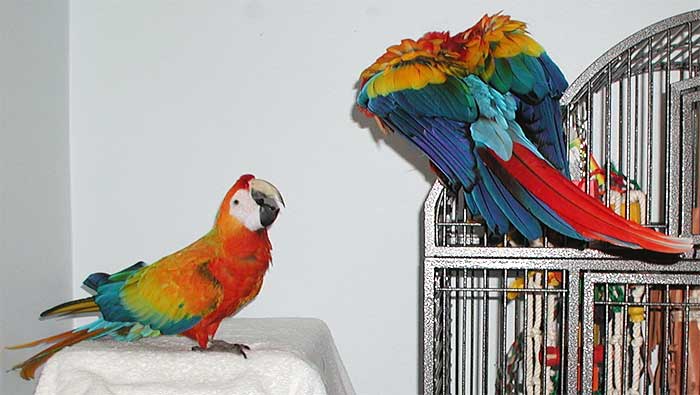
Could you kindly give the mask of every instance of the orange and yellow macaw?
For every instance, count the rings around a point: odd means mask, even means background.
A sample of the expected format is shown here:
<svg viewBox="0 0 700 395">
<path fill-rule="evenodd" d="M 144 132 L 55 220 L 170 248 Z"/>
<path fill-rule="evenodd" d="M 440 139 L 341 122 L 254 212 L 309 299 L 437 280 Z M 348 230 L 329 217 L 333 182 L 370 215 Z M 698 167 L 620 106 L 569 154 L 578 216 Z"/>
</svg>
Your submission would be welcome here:
<svg viewBox="0 0 700 395">
<path fill-rule="evenodd" d="M 251 175 L 243 175 L 229 190 L 220 206 L 213 228 L 194 243 L 149 265 L 140 262 L 114 274 L 92 273 L 84 282 L 85 286 L 95 292 L 94 296 L 61 304 L 41 313 L 41 317 L 68 316 L 90 312 L 98 313 L 102 316 L 90 324 L 60 334 L 13 347 L 18 348 L 32 347 L 42 343 L 55 343 L 15 367 L 25 379 L 33 378 L 36 369 L 55 353 L 66 347 L 84 340 L 110 336 L 119 340 L 134 341 L 144 337 L 181 334 L 191 338 L 198 343 L 197 349 L 209 349 L 213 346 L 236 350 L 243 354 L 244 345 L 228 345 L 213 338 L 222 320 L 234 314 L 258 294 L 271 259 L 271 244 L 266 230 L 276 219 L 283 202 L 280 192 L 271 184 Z"/>
</svg>

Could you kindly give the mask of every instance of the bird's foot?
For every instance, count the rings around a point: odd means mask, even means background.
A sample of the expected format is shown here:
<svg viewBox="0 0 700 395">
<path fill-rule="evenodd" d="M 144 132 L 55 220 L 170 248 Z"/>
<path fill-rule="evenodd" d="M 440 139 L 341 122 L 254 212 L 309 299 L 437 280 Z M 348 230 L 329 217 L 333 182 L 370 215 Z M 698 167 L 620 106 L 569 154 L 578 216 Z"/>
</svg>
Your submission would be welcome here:
<svg viewBox="0 0 700 395">
<path fill-rule="evenodd" d="M 250 351 L 250 347 L 244 344 L 233 343 L 229 343 L 225 341 L 221 340 L 210 340 L 207 348 L 202 348 L 198 346 L 193 346 L 191 351 L 198 351 L 207 352 L 211 351 L 216 352 L 228 352 L 241 355 L 247 359 L 246 351 Z"/>
<path fill-rule="evenodd" d="M 548 240 L 545 246 L 545 239 L 544 237 L 540 237 L 529 242 L 530 247 L 539 247 L 537 248 L 544 247 L 554 247 L 554 244 L 553 244 Z"/>
</svg>

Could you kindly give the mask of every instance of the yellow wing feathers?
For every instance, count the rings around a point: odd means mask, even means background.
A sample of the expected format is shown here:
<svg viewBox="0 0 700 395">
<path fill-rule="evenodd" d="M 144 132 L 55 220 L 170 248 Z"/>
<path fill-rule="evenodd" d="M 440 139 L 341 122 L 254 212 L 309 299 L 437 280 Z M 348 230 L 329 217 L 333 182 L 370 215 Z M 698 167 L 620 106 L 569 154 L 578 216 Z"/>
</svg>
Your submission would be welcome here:
<svg viewBox="0 0 700 395">
<path fill-rule="evenodd" d="M 172 255 L 145 268 L 127 280 L 121 292 L 122 299 L 137 319 L 152 323 L 154 327 L 162 327 L 166 321 L 177 321 L 204 316 L 215 310 L 223 298 L 223 290 L 218 282 L 209 271 L 208 266 L 212 254 L 200 254 L 196 249 Z"/>
</svg>

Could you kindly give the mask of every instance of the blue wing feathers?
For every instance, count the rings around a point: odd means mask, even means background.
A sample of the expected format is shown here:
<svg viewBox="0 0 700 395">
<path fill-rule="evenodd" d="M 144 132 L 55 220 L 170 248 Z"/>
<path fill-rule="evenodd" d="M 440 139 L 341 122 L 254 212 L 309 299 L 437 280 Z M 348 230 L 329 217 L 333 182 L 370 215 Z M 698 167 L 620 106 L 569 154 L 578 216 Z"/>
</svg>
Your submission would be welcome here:
<svg viewBox="0 0 700 395">
<path fill-rule="evenodd" d="M 568 86 L 566 79 L 561 71 L 546 53 L 542 53 L 538 59 L 542 66 L 545 72 L 550 91 L 550 96 L 556 99 L 559 99 Z"/>
<path fill-rule="evenodd" d="M 569 178 L 567 153 L 560 109 L 556 100 L 550 97 L 545 97 L 539 104 L 531 105 L 523 101 L 519 101 L 519 108 L 517 114 L 517 123 L 521 125 L 526 137 L 536 145 L 538 150 L 553 166 L 561 171 Z"/>
<path fill-rule="evenodd" d="M 545 204 L 533 196 L 531 192 L 527 190 L 521 185 L 511 176 L 499 166 L 486 154 L 480 156 L 485 162 L 487 166 L 497 177 L 503 184 L 506 189 L 512 193 L 515 198 L 546 226 L 566 236 L 582 240 L 585 238 L 577 232 L 567 223 L 557 215 Z"/>
<path fill-rule="evenodd" d="M 505 188 L 501 181 L 494 177 L 491 172 L 479 158 L 477 161 L 479 171 L 483 184 L 491 197 L 504 215 L 523 236 L 530 240 L 538 238 L 542 236 L 542 229 L 535 217 Z"/>
<path fill-rule="evenodd" d="M 85 326 L 94 330 L 107 327 L 112 328 L 108 334 L 112 334 L 126 325 L 133 325 L 139 321 L 137 313 L 123 303 L 121 296 L 121 291 L 127 279 L 146 266 L 145 262 L 140 262 L 125 269 L 111 275 L 103 273 L 93 273 L 83 282 L 98 293 L 94 298 L 95 302 L 100 308 L 103 318 Z M 148 317 L 147 322 L 142 323 L 150 328 L 144 332 L 132 333 L 121 340 L 132 340 L 144 336 L 150 330 L 157 330 L 164 335 L 181 333 L 194 325 L 202 319 L 198 316 L 194 316 L 175 321 L 167 319 L 158 313 L 155 312 Z M 120 326 L 117 324 L 125 324 Z"/>
<path fill-rule="evenodd" d="M 565 78 L 559 69 L 545 52 L 538 57 L 534 57 L 522 54 L 508 58 L 499 58 L 495 60 L 496 71 L 488 83 L 502 93 L 511 92 L 519 98 L 518 121 L 523 128 L 527 136 L 537 147 L 540 153 L 554 166 L 568 176 L 568 170 L 566 152 L 566 146 L 563 137 L 562 121 L 558 101 L 568 85 Z M 520 114 L 523 110 L 527 114 Z"/>
<path fill-rule="evenodd" d="M 98 294 L 95 298 L 95 302 L 99 305 L 103 316 L 106 320 L 116 322 L 135 322 L 138 320 L 134 315 L 123 303 L 121 299 L 120 293 L 124 283 L 122 282 L 114 282 L 101 285 L 98 289 Z"/>
<path fill-rule="evenodd" d="M 556 100 L 566 83 L 558 69 L 546 55 L 540 58 L 519 55 L 508 59 L 496 59 L 496 70 L 489 85 L 473 74 L 460 79 L 450 75 L 443 84 L 430 84 L 420 89 L 406 89 L 370 98 L 366 91 L 367 83 L 358 97 L 358 103 L 380 117 L 389 128 L 403 135 L 426 155 L 452 185 L 462 185 L 466 204 L 471 212 L 482 217 L 492 233 L 501 234 L 507 232 L 511 224 L 529 240 L 542 237 L 542 224 L 568 236 L 582 238 L 573 229 L 538 200 L 505 172 L 496 170 L 477 154 L 477 150 L 487 149 L 507 161 L 512 154 L 513 144 L 521 144 L 537 155 L 545 158 L 564 171 L 566 162 L 560 114 Z"/>
<path fill-rule="evenodd" d="M 429 133 L 423 133 L 410 138 L 420 146 L 426 147 L 425 152 L 429 157 L 451 182 L 458 181 L 462 184 L 470 185 L 471 181 L 466 178 L 467 173 L 461 171 L 460 166 L 461 162 L 451 157 L 451 154 L 442 150 L 441 147 L 442 143 L 433 135 Z"/>
<path fill-rule="evenodd" d="M 474 100 L 468 91 L 468 87 L 459 79 L 452 77 L 448 77 L 444 84 L 436 85 L 431 84 L 419 90 L 406 90 L 397 92 L 392 95 L 393 99 L 403 108 L 411 113 L 420 114 L 427 117 L 443 117 L 448 119 L 459 120 L 470 122 L 477 118 L 476 106 Z"/>
<path fill-rule="evenodd" d="M 486 223 L 489 230 L 496 234 L 503 234 L 507 232 L 509 228 L 509 222 L 504 213 L 500 209 L 493 198 L 492 198 L 482 183 L 476 183 L 470 194 L 476 206 L 476 213 L 480 214 Z"/>
<path fill-rule="evenodd" d="M 542 73 L 537 76 L 547 86 L 546 94 L 541 96 L 536 103 L 520 103 L 521 110 L 529 112 L 529 116 L 519 116 L 519 122 L 525 131 L 528 138 L 533 141 L 544 156 L 552 165 L 569 177 L 567 152 L 560 107 L 558 102 L 568 85 L 567 81 L 561 71 L 546 53 L 542 53 L 538 58 L 529 58 L 533 62 L 539 62 Z M 537 123 L 532 125 L 533 120 Z"/>
</svg>

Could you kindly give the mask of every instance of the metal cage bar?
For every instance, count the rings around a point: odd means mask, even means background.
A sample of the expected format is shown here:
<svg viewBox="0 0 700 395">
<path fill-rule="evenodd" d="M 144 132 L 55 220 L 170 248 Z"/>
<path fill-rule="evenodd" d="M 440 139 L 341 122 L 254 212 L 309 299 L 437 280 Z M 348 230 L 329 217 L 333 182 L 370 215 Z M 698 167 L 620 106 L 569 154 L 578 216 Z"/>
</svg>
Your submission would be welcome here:
<svg viewBox="0 0 700 395">
<path fill-rule="evenodd" d="M 673 393 L 686 394 L 688 386 L 689 369 L 700 369 L 700 366 L 689 366 L 688 360 L 689 348 L 689 326 L 691 314 L 700 311 L 700 303 L 690 301 L 691 289 L 700 289 L 700 274 L 674 273 L 612 273 L 590 272 L 583 275 L 583 340 L 582 383 L 595 383 L 594 372 L 594 334 L 592 330 L 587 330 L 595 326 L 597 307 L 604 307 L 605 323 L 609 321 L 608 314 L 614 309 L 618 309 L 622 314 L 621 324 L 624 329 L 623 344 L 621 350 L 623 388 L 615 388 L 615 393 L 626 394 L 630 391 L 627 385 L 633 378 L 628 376 L 629 364 L 625 362 L 631 352 L 624 342 L 630 332 L 630 326 L 627 314 L 631 309 L 643 307 L 645 321 L 651 323 L 653 318 L 651 312 L 655 310 L 664 312 L 661 316 L 663 331 L 663 345 L 658 345 L 658 356 L 655 361 L 651 355 L 644 356 L 645 367 L 650 368 L 656 361 L 657 373 L 660 366 L 660 387 L 652 393 L 669 393 L 674 385 L 680 387 L 680 392 Z M 661 301 L 630 301 L 627 292 L 634 286 L 643 286 L 647 295 L 654 289 L 662 291 Z M 681 338 L 679 351 L 674 338 L 674 345 L 670 345 L 672 328 L 681 321 Z M 624 300 L 612 300 L 608 291 L 611 286 L 624 287 Z M 590 384 L 581 387 L 581 393 L 585 395 L 594 393 Z M 602 285 L 607 289 L 602 296 L 596 297 L 596 289 Z M 610 356 L 606 351 L 606 367 L 613 365 L 607 358 L 618 358 L 618 354 Z M 640 393 L 649 393 L 649 383 L 645 381 Z M 647 336 L 643 336 L 645 346 L 651 341 L 647 329 Z M 602 340 L 609 342 L 611 335 L 606 332 Z M 674 356 L 678 355 L 680 351 L 680 364 Z M 678 363 L 672 367 L 668 366 L 673 362 Z M 678 301 L 678 291 L 682 293 Z"/>
<path fill-rule="evenodd" d="M 556 365 L 560 381 L 554 385 L 560 394 L 581 394 L 585 390 L 579 387 L 579 377 L 586 383 L 591 381 L 590 374 L 586 367 L 593 366 L 592 340 L 586 336 L 582 337 L 583 347 L 579 348 L 579 333 L 589 326 L 591 307 L 602 302 L 595 301 L 585 281 L 601 283 L 600 278 L 612 279 L 609 283 L 617 284 L 626 282 L 645 286 L 647 298 L 651 286 L 664 283 L 666 278 L 676 279 L 666 283 L 673 285 L 683 280 L 689 285 L 700 284 L 700 274 L 697 260 L 685 260 L 672 265 L 653 264 L 634 260 L 599 259 L 485 258 L 426 258 L 424 268 L 425 283 L 424 324 L 424 374 L 425 394 L 496 394 L 498 388 L 507 388 L 506 378 L 499 374 L 499 369 L 486 370 L 487 366 L 500 367 L 500 373 L 509 365 L 508 354 L 519 330 L 537 328 L 546 333 L 544 322 L 534 325 L 532 317 L 527 314 L 527 303 L 534 307 L 536 295 L 554 295 L 560 298 L 555 324 L 559 338 L 552 343 L 558 350 L 559 361 Z M 557 287 L 527 284 L 521 289 L 510 284 L 503 286 L 503 279 L 514 279 L 520 277 L 531 277 L 535 274 L 561 273 L 561 282 Z M 643 306 L 645 316 L 650 315 L 650 309 L 666 306 L 670 303 L 655 303 L 645 300 L 638 302 L 612 302 L 607 304 Z M 490 309 L 487 317 L 520 316 L 507 322 L 484 320 L 484 307 Z M 536 360 L 524 358 L 518 370 L 525 373 Z M 532 337 L 524 336 L 521 349 L 532 349 L 530 342 L 537 341 Z M 457 327 L 470 330 L 460 330 L 461 341 L 457 342 L 449 333 L 454 333 Z M 509 293 L 523 295 L 514 301 L 503 303 Z M 541 298 L 539 303 L 544 312 L 549 311 L 550 303 Z M 542 384 L 543 371 L 539 369 L 538 381 Z M 579 376 L 579 360 L 584 369 Z M 508 303 L 522 304 L 513 309 Z M 630 356 L 626 354 L 624 364 L 628 364 Z M 541 367 L 546 370 L 546 362 L 540 361 Z M 629 282 L 627 278 L 635 278 L 637 282 Z M 694 308 L 696 304 L 688 304 L 688 308 Z M 486 345 L 488 353 L 482 353 Z M 456 314 L 458 307 L 463 312 Z M 544 338 L 539 343 L 544 347 Z"/>
</svg>

